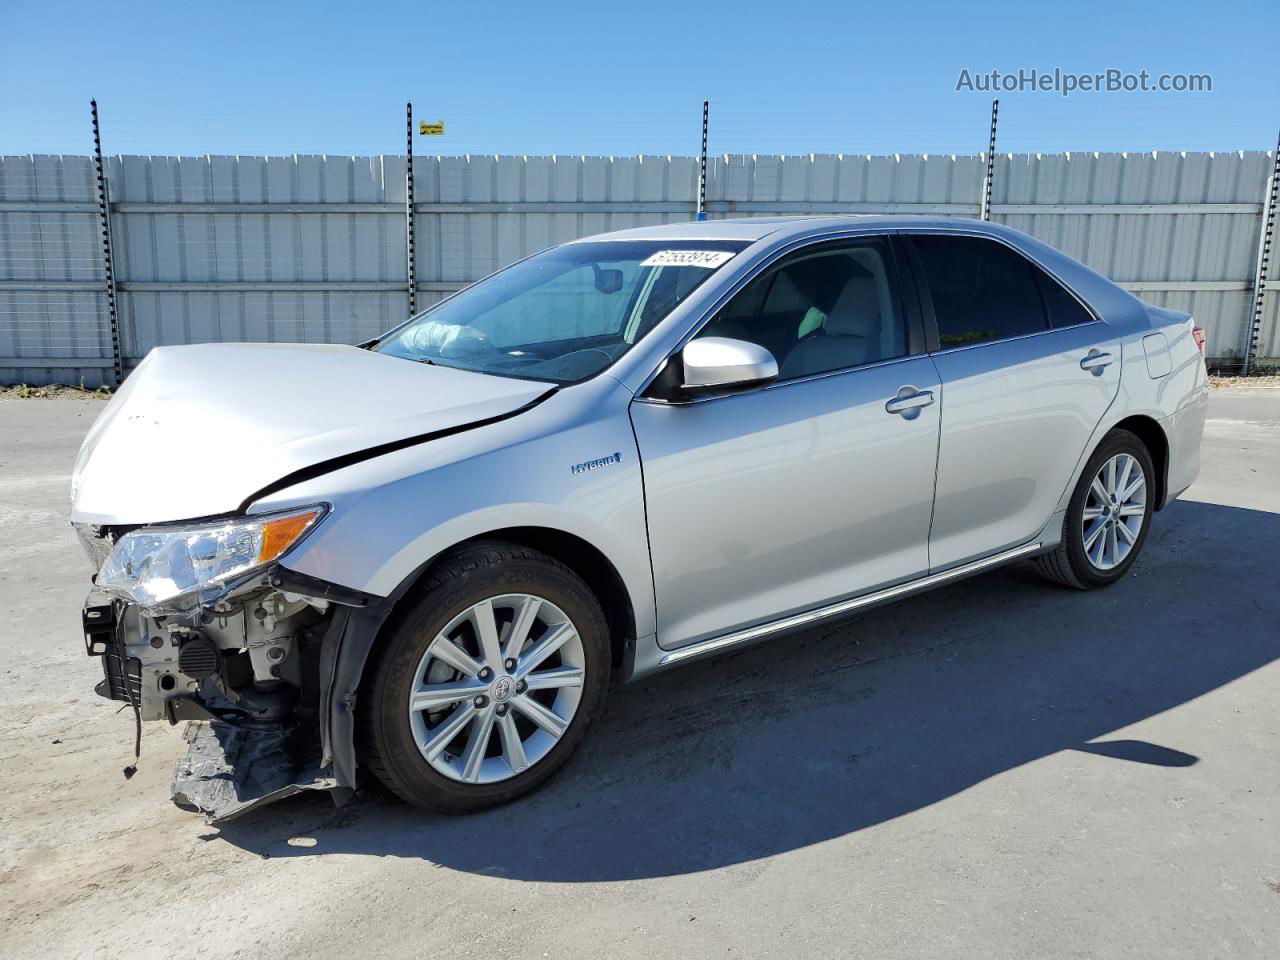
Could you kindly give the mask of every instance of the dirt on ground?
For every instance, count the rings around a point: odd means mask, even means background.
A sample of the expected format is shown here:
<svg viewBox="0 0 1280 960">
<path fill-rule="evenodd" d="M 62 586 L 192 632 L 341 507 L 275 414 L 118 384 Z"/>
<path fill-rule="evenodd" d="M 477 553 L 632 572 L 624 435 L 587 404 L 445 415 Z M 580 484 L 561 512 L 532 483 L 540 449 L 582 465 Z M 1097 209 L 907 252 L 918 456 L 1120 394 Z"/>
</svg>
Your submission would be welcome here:
<svg viewBox="0 0 1280 960">
<path fill-rule="evenodd" d="M 1280 374 L 1243 377 L 1235 376 L 1210 376 L 1210 386 L 1216 390 L 1264 390 L 1280 388 Z"/>
<path fill-rule="evenodd" d="M 112 391 L 105 387 L 91 390 L 81 387 L 59 384 L 36 386 L 18 384 L 16 385 L 0 385 L 0 400 L 37 399 L 63 399 L 103 400 L 110 398 Z"/>
</svg>

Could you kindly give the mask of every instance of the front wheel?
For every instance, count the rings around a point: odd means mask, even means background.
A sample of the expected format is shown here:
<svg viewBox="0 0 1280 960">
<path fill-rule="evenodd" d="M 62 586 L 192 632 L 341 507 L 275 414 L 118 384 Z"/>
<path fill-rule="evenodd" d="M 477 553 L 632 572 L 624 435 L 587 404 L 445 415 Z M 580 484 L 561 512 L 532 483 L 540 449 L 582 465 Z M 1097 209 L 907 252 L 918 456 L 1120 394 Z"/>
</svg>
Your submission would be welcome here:
<svg viewBox="0 0 1280 960">
<path fill-rule="evenodd" d="M 574 572 L 542 553 L 512 544 L 476 543 L 445 561 L 428 576 L 414 605 L 395 623 L 374 664 L 362 711 L 365 762 L 391 790 L 412 804 L 449 813 L 466 813 L 508 802 L 536 788 L 564 764 L 601 708 L 607 689 L 611 659 L 606 620 L 595 597 Z"/>
<path fill-rule="evenodd" d="M 1135 561 L 1146 538 L 1154 505 L 1154 467 L 1147 447 L 1137 436 L 1125 430 L 1115 430 L 1104 439 L 1087 463 L 1069 503 L 1060 545 L 1053 551 L 1036 559 L 1041 574 L 1055 582 L 1081 589 L 1090 589 L 1109 585 L 1122 578 Z"/>
</svg>

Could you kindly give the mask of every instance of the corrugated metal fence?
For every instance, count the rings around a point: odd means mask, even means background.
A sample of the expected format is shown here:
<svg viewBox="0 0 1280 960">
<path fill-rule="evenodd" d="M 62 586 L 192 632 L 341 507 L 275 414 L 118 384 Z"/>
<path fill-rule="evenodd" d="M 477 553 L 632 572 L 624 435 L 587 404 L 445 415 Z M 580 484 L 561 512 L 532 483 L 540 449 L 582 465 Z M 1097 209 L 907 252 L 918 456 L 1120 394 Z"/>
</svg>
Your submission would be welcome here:
<svg viewBox="0 0 1280 960">
<path fill-rule="evenodd" d="M 404 157 L 123 157 L 107 160 L 121 343 L 126 369 L 155 345 L 226 340 L 359 341 L 404 319 L 408 305 Z M 997 156 L 992 218 L 1029 232 L 1108 275 L 1149 302 L 1191 312 L 1208 331 L 1210 356 L 1228 360 L 1241 354 L 1249 316 L 1270 154 L 1245 152 L 1225 154 L 1094 154 Z M 521 256 L 569 239 L 612 229 L 693 219 L 698 170 L 696 158 L 501 157 L 415 158 L 416 273 L 421 307 Z M 0 382 L 100 384 L 111 380 L 112 356 L 93 163 L 89 157 L 0 157 Z M 977 216 L 985 161 L 983 156 L 805 156 L 724 156 L 708 162 L 707 210 L 710 218 L 791 213 L 887 212 Z M 1277 296 L 1267 296 L 1257 357 L 1280 358 Z"/>
</svg>

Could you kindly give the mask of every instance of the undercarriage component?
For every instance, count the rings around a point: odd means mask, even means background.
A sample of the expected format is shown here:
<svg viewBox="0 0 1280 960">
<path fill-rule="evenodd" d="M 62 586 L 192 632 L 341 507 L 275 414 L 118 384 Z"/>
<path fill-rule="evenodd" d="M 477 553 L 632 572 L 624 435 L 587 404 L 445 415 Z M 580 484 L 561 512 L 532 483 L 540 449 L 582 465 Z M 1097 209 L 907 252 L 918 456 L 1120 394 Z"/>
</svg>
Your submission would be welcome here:
<svg viewBox="0 0 1280 960">
<path fill-rule="evenodd" d="M 274 723 L 235 725 L 219 722 L 189 722 L 183 736 L 188 741 L 188 752 L 177 764 L 171 785 L 171 798 L 180 809 L 202 813 L 209 822 L 223 822 L 239 817 L 256 807 L 307 790 L 333 790 L 337 784 L 321 770 L 318 739 L 314 732 L 297 724 Z"/>
</svg>

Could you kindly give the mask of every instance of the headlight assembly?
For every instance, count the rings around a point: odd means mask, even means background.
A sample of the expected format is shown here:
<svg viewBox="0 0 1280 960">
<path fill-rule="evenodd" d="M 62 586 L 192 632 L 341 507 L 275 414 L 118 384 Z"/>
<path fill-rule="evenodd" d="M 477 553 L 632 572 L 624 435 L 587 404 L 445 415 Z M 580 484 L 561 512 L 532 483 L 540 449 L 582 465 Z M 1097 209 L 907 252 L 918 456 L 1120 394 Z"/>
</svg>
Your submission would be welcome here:
<svg viewBox="0 0 1280 960">
<path fill-rule="evenodd" d="M 143 527 L 120 538 L 96 576 L 97 587 L 147 608 L 184 606 L 173 601 L 222 586 L 229 581 L 270 564 L 302 540 L 323 517 L 327 509 L 322 506 L 195 525 Z"/>
</svg>

